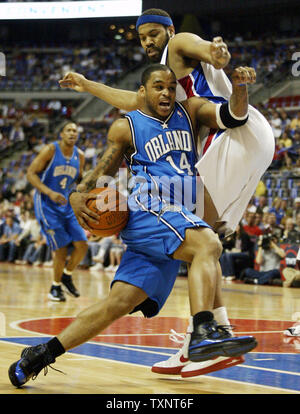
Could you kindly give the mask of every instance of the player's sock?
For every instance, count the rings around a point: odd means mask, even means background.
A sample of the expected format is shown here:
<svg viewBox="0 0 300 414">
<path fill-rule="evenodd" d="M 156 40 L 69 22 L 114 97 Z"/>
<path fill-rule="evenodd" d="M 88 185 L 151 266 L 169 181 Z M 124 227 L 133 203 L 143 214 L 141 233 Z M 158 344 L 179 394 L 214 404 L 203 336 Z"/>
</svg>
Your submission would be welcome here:
<svg viewBox="0 0 300 414">
<path fill-rule="evenodd" d="M 56 358 L 61 355 L 65 353 L 65 350 L 62 344 L 61 343 L 58 339 L 59 338 L 53 337 L 47 344 L 47 346 L 51 354 L 54 358 Z"/>
<path fill-rule="evenodd" d="M 222 325 L 227 326 L 228 331 L 233 335 L 232 329 L 228 327 L 230 327 L 231 326 L 230 322 L 228 318 L 227 311 L 226 307 L 223 306 L 223 307 L 216 308 L 213 310 L 214 318 L 219 325 Z"/>
</svg>

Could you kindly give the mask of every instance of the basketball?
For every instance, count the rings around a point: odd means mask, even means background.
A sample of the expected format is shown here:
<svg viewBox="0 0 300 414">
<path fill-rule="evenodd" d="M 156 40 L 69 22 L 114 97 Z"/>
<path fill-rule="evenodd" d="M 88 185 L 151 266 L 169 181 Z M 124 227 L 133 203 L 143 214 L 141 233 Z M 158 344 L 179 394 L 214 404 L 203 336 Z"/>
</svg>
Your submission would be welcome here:
<svg viewBox="0 0 300 414">
<path fill-rule="evenodd" d="M 120 193 L 115 189 L 111 187 L 102 187 L 91 190 L 90 192 L 98 195 L 96 199 L 87 200 L 87 207 L 99 215 L 99 223 L 94 223 L 87 221 L 88 226 L 93 229 L 92 234 L 104 237 L 111 236 L 118 233 L 126 226 L 129 215 L 127 204 L 127 198 Z"/>
</svg>

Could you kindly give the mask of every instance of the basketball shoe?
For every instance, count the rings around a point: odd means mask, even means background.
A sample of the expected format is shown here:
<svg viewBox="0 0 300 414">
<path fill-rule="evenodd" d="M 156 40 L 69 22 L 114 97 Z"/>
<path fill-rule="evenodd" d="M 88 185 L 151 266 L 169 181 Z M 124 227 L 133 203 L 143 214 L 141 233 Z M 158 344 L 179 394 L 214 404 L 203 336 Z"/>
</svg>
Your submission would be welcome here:
<svg viewBox="0 0 300 414">
<path fill-rule="evenodd" d="M 174 330 L 171 330 L 172 335 L 170 335 L 170 339 L 178 343 L 183 343 L 182 348 L 174 355 L 173 355 L 168 359 L 157 363 L 152 366 L 152 372 L 169 375 L 180 375 L 185 378 L 197 376 L 206 374 L 243 363 L 246 359 L 242 356 L 236 357 L 218 357 L 214 359 L 201 362 L 191 362 L 188 356 L 188 351 L 193 325 L 193 320 L 191 316 L 187 332 L 185 336 L 177 334 Z M 227 326 L 230 333 L 231 326 Z"/>
<path fill-rule="evenodd" d="M 66 292 L 70 294 L 75 297 L 79 297 L 80 295 L 79 291 L 76 288 L 73 283 L 72 278 L 72 277 L 63 273 L 61 280 L 62 283 L 66 289 Z"/>
<path fill-rule="evenodd" d="M 288 328 L 284 331 L 284 335 L 289 336 L 295 337 L 300 336 L 300 322 L 296 322 L 292 327 Z"/>
<path fill-rule="evenodd" d="M 33 347 L 28 347 L 23 350 L 21 354 L 21 359 L 11 365 L 8 372 L 11 383 L 16 387 L 20 387 L 30 380 L 32 377 L 33 381 L 44 367 L 44 375 L 46 375 L 48 371 L 48 366 L 53 369 L 57 370 L 49 365 L 55 362 L 55 360 L 51 354 L 46 344 L 41 344 Z"/>
<path fill-rule="evenodd" d="M 204 311 L 205 312 L 200 312 L 193 316 L 193 331 L 191 334 L 188 350 L 188 357 L 193 362 L 199 362 L 209 360 L 218 357 L 238 357 L 250 351 L 257 346 L 257 340 L 252 336 L 232 336 L 230 332 L 226 327 L 217 324 L 215 320 L 212 312 Z"/>
<path fill-rule="evenodd" d="M 58 302 L 62 302 L 66 301 L 64 294 L 60 285 L 58 286 L 52 285 L 50 291 L 48 295 L 48 297 L 50 300 Z"/>
</svg>

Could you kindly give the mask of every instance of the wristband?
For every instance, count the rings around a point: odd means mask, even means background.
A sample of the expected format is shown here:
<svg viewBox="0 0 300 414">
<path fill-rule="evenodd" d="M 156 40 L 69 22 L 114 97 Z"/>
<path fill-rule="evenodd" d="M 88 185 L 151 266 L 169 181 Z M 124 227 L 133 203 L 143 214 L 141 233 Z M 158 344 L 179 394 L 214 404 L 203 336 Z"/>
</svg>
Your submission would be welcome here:
<svg viewBox="0 0 300 414">
<path fill-rule="evenodd" d="M 238 127 L 244 125 L 247 121 L 249 116 L 248 113 L 244 116 L 242 117 L 238 117 L 233 114 L 231 110 L 228 102 L 222 104 L 218 104 L 216 108 L 216 118 L 218 125 L 221 129 L 232 128 Z"/>
</svg>

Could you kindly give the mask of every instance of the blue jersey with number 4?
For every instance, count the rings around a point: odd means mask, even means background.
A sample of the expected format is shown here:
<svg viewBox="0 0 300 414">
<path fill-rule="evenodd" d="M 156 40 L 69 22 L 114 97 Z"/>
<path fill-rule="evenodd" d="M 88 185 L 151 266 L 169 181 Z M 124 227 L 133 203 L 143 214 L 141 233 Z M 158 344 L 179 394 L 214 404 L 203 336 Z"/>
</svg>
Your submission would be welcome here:
<svg viewBox="0 0 300 414">
<path fill-rule="evenodd" d="M 137 203 L 140 207 L 159 211 L 166 205 L 183 205 L 189 209 L 195 202 L 195 186 L 196 172 L 195 165 L 197 158 L 191 120 L 184 107 L 176 101 L 173 112 L 163 121 L 148 115 L 139 110 L 130 112 L 125 116 L 128 118 L 131 129 L 133 143 L 135 151 L 127 162 L 133 175 L 131 186 L 133 190 L 129 198 L 129 207 L 133 209 L 133 204 Z"/>
<path fill-rule="evenodd" d="M 35 194 L 35 203 L 41 203 L 44 208 L 50 209 L 60 214 L 65 214 L 71 212 L 72 210 L 71 206 L 68 200 L 68 196 L 72 185 L 74 183 L 78 176 L 80 168 L 80 159 L 77 146 L 75 146 L 71 157 L 64 156 L 61 150 L 58 142 L 54 142 L 55 150 L 52 160 L 49 163 L 47 168 L 42 172 L 39 175 L 41 182 L 54 191 L 62 194 L 66 199 L 68 201 L 66 205 L 60 205 L 54 202 L 46 195 L 37 191 Z"/>
</svg>

